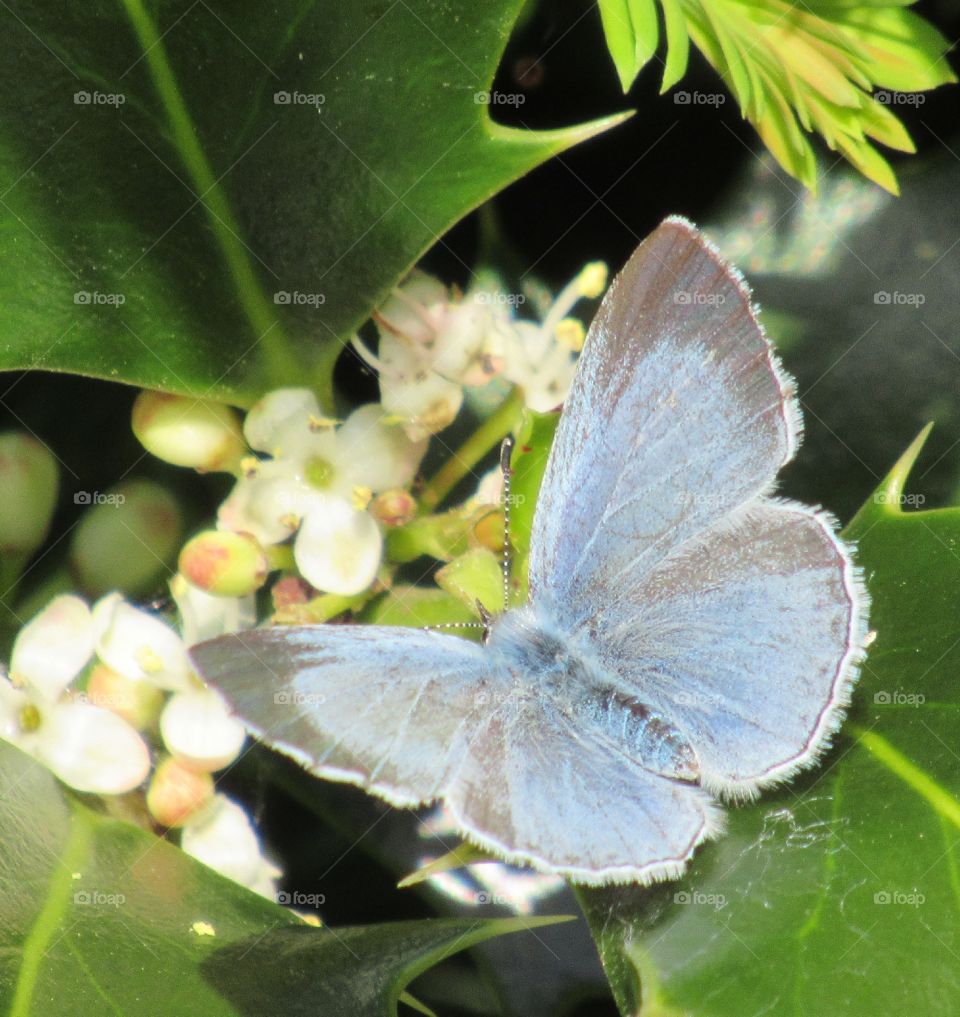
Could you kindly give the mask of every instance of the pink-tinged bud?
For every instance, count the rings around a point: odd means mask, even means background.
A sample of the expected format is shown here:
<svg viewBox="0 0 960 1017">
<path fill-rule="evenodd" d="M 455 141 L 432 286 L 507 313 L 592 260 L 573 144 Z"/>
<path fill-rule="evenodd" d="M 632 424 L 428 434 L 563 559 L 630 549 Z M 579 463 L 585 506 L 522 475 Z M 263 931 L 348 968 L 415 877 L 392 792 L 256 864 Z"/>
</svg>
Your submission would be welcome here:
<svg viewBox="0 0 960 1017">
<path fill-rule="evenodd" d="M 211 774 L 192 769 L 173 757 L 166 757 L 156 768 L 147 792 L 146 801 L 150 814 L 161 826 L 172 828 L 181 827 L 210 802 L 214 793 L 214 782 Z"/>
<path fill-rule="evenodd" d="M 91 506 L 73 532 L 70 548 L 70 562 L 77 581 L 85 592 L 95 597 L 112 590 L 120 590 L 135 595 L 151 591 L 167 571 L 165 564 L 173 558 L 181 540 L 182 524 L 180 510 L 174 498 L 160 485 L 147 480 L 131 480 L 116 486 L 106 493 L 97 492 L 87 499 Z"/>
<path fill-rule="evenodd" d="M 86 688 L 86 695 L 89 702 L 109 710 L 123 718 L 133 727 L 141 731 L 153 725 L 159 717 L 165 698 L 163 690 L 147 681 L 132 679 L 120 674 L 103 664 L 97 664 L 91 669 Z"/>
<path fill-rule="evenodd" d="M 417 508 L 417 502 L 411 493 L 402 488 L 393 488 L 377 495 L 368 506 L 368 511 L 379 522 L 388 527 L 394 527 L 403 525 L 414 518 Z"/>
<path fill-rule="evenodd" d="M 307 603 L 316 595 L 312 587 L 304 580 L 298 576 L 288 575 L 278 580 L 271 588 L 271 595 L 275 611 L 279 612 L 289 608 L 295 608 Z"/>
<path fill-rule="evenodd" d="M 29 435 L 13 431 L 0 433 L 0 552 L 28 555 L 41 545 L 46 537 L 55 505 L 58 487 L 58 465 L 52 453 L 40 442 Z"/>
<path fill-rule="evenodd" d="M 132 428 L 137 438 L 149 452 L 166 462 L 203 471 L 234 471 L 247 450 L 236 411 L 223 404 L 203 399 L 145 390 L 137 397 L 132 410 Z"/>
<path fill-rule="evenodd" d="M 268 559 L 259 542 L 251 534 L 226 531 L 208 530 L 200 533 L 188 542 L 181 551 L 179 559 L 179 572 L 194 586 L 210 594 L 227 597 L 242 597 L 253 593 L 263 585 L 270 571 Z"/>
</svg>

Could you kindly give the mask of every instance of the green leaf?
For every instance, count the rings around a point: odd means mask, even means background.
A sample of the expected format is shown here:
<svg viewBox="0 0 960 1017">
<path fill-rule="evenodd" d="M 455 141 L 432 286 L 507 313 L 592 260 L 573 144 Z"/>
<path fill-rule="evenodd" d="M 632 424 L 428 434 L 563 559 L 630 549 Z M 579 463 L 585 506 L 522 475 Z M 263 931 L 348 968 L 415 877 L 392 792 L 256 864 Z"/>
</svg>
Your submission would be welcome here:
<svg viewBox="0 0 960 1017">
<path fill-rule="evenodd" d="M 681 0 L 661 0 L 663 10 L 667 50 L 663 77 L 660 90 L 663 94 L 681 80 L 687 69 L 689 54 L 689 38 Z"/>
<path fill-rule="evenodd" d="M 637 63 L 637 41 L 630 13 L 630 0 L 598 0 L 602 24 L 608 49 L 613 60 L 624 94 L 628 91 L 640 69 Z"/>
<path fill-rule="evenodd" d="M 836 23 L 843 25 L 871 59 L 874 81 L 878 87 L 907 92 L 925 91 L 957 80 L 946 58 L 945 41 L 940 32 L 915 13 L 902 7 L 878 8 L 868 6 L 847 8 L 830 16 Z"/>
<path fill-rule="evenodd" d="M 527 595 L 527 561 L 537 500 L 544 473 L 560 415 L 556 413 L 541 414 L 526 410 L 515 435 L 516 441 L 511 460 L 511 493 L 510 538 L 514 552 L 515 578 L 519 589 L 518 596 L 522 601 Z"/>
<path fill-rule="evenodd" d="M 399 888 L 408 888 L 428 880 L 438 873 L 449 871 L 474 864 L 497 861 L 494 857 L 468 842 L 464 842 L 430 863 L 423 865 L 402 879 L 397 884 Z"/>
<path fill-rule="evenodd" d="M 773 156 L 792 175 L 814 190 L 817 178 L 809 133 L 818 133 L 831 149 L 839 152 L 866 177 L 895 195 L 899 190 L 893 170 L 873 147 L 869 138 L 903 151 L 914 151 L 903 125 L 888 111 L 878 116 L 871 93 L 874 87 L 902 91 L 923 91 L 956 80 L 946 60 L 949 42 L 932 26 L 897 0 L 857 3 L 844 0 L 815 0 L 798 5 L 781 0 L 661 0 L 667 43 L 662 92 L 679 81 L 686 69 L 691 39 L 727 85 Z M 600 3 L 606 37 L 625 91 L 643 64 L 652 55 L 658 39 L 653 0 L 638 4 L 610 0 Z"/>
<path fill-rule="evenodd" d="M 877 634 L 860 679 L 850 717 L 823 765 L 791 786 L 748 807 L 730 809 L 729 833 L 700 851 L 683 880 L 646 889 L 622 888 L 580 894 L 622 1012 L 672 1017 L 730 1017 L 761 1013 L 860 1017 L 868 1013 L 948 1013 L 960 972 L 958 845 L 960 841 L 960 710 L 956 694 L 960 657 L 960 617 L 956 605 L 960 534 L 960 508 L 904 512 L 915 500 L 905 493 L 905 481 L 926 437 L 926 430 L 910 447 L 845 532 L 855 542 L 872 598 L 871 623 Z"/>
<path fill-rule="evenodd" d="M 81 6 L 17 1 L 7 6 L 7 35 L 0 87 L 9 97 L 0 136 L 0 369 L 44 367 L 247 404 L 267 388 L 311 379 L 328 400 L 332 363 L 343 343 L 425 249 L 466 213 L 547 158 L 623 119 L 616 117 L 569 129 L 541 132 L 505 128 L 490 120 L 487 93 L 521 0 L 493 0 L 451 12 L 442 0 L 308 4 L 287 0 L 271 5 L 96 0 Z"/>
<path fill-rule="evenodd" d="M 0 742 L 0 996 L 10 1017 L 103 1017 L 141 1017 L 149 1012 L 171 1017 L 248 1017 L 253 1014 L 341 1017 L 395 1017 L 398 999 L 412 979 L 447 956 L 495 936 L 551 923 L 556 919 L 480 920 L 440 919 L 331 930 L 309 927 L 291 912 L 227 880 L 164 841 L 130 825 L 98 815 L 68 796 L 46 770 L 7 743 Z"/>
</svg>

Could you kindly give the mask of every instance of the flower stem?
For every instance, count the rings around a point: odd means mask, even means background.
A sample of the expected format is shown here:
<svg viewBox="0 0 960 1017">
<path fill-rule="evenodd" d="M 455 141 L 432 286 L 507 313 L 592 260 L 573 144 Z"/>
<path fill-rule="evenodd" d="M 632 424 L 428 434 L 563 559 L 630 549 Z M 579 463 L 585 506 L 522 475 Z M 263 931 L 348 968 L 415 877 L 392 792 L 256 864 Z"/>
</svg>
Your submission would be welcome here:
<svg viewBox="0 0 960 1017">
<path fill-rule="evenodd" d="M 420 507 L 426 513 L 434 511 L 450 492 L 477 464 L 481 459 L 516 427 L 524 404 L 521 390 L 515 386 L 501 404 L 450 457 L 425 484 L 420 495 Z"/>
</svg>

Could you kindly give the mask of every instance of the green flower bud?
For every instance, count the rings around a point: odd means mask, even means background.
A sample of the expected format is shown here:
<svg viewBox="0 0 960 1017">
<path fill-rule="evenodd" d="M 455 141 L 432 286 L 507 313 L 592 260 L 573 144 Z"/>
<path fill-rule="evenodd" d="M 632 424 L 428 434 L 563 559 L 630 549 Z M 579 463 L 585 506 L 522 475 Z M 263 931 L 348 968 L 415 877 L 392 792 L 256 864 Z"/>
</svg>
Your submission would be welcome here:
<svg viewBox="0 0 960 1017">
<path fill-rule="evenodd" d="M 149 452 L 166 462 L 203 471 L 235 471 L 246 450 L 238 416 L 230 407 L 217 402 L 146 390 L 136 398 L 132 413 L 132 428 L 137 438 Z"/>
<path fill-rule="evenodd" d="M 181 513 L 176 501 L 164 488 L 153 482 L 139 479 L 124 482 L 108 491 L 91 496 L 93 504 L 74 531 L 70 548 L 70 563 L 80 587 L 95 598 L 113 589 L 135 595 L 150 592 L 167 573 L 167 563 L 173 559 L 181 539 L 182 529 Z"/>
<path fill-rule="evenodd" d="M 197 535 L 184 546 L 179 557 L 179 572 L 193 585 L 203 591 L 217 596 L 240 597 L 253 593 L 263 585 L 270 571 L 267 556 L 258 541 L 251 534 L 226 531 L 208 530 Z"/>
<path fill-rule="evenodd" d="M 0 433 L 0 550 L 7 554 L 14 553 L 29 555 L 41 545 L 46 537 L 55 505 L 58 487 L 58 465 L 52 453 L 40 442 L 29 435 L 14 431 Z"/>
</svg>

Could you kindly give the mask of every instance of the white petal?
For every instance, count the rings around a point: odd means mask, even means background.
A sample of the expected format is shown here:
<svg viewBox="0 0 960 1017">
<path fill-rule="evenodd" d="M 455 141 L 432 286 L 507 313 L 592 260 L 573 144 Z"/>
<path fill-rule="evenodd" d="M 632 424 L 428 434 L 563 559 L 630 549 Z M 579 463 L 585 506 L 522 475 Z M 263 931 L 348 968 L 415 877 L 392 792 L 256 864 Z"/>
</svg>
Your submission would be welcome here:
<svg viewBox="0 0 960 1017">
<path fill-rule="evenodd" d="M 176 603 L 180 615 L 183 644 L 189 647 L 199 642 L 252 627 L 256 621 L 255 595 L 238 598 L 214 596 L 198 589 L 184 579 L 183 575 L 177 574 L 170 582 L 171 593 Z"/>
<path fill-rule="evenodd" d="M 317 500 L 304 519 L 294 545 L 294 557 L 301 574 L 317 589 L 346 596 L 356 594 L 368 588 L 375 578 L 381 560 L 382 538 L 374 520 L 366 512 L 358 511 L 342 499 L 330 497 Z"/>
<path fill-rule="evenodd" d="M 172 697 L 163 710 L 160 721 L 160 730 L 168 750 L 174 755 L 200 770 L 214 771 L 222 768 L 237 758 L 245 740 L 245 731 L 241 722 L 231 714 L 222 699 L 212 690 L 201 689 L 177 693 Z"/>
<path fill-rule="evenodd" d="M 441 324 L 448 298 L 447 288 L 441 281 L 419 270 L 415 270 L 384 302 L 377 310 L 378 328 L 382 339 L 385 334 L 401 334 L 410 345 L 427 346 L 433 340 L 436 328 Z"/>
<path fill-rule="evenodd" d="M 105 664 L 127 678 L 145 680 L 158 687 L 174 691 L 191 687 L 190 669 L 183 641 L 171 628 L 158 618 L 125 602 L 119 594 L 109 594 L 95 605 L 93 612 L 97 654 Z"/>
<path fill-rule="evenodd" d="M 11 659 L 11 673 L 49 701 L 57 700 L 66 687 L 81 671 L 92 655 L 94 644 L 94 633 L 90 610 L 85 602 L 76 596 L 64 595 L 57 597 L 22 629 L 14 642 Z"/>
<path fill-rule="evenodd" d="M 565 400 L 575 373 L 576 359 L 567 348 L 559 344 L 551 334 L 526 322 L 518 322 L 506 345 L 504 376 L 523 389 L 526 406 L 538 412 L 546 412 L 556 407 Z"/>
<path fill-rule="evenodd" d="M 245 437 L 252 448 L 274 455 L 291 438 L 295 441 L 298 433 L 309 434 L 309 419 L 321 414 L 314 392 L 305 388 L 284 388 L 270 392 L 258 401 L 247 414 L 243 427 Z"/>
<path fill-rule="evenodd" d="M 427 447 L 428 439 L 412 442 L 401 427 L 383 423 L 385 414 L 382 407 L 376 404 L 367 404 L 353 411 L 336 433 L 336 458 L 338 467 L 349 479 L 351 485 L 367 486 L 376 492 L 397 487 L 405 487 L 413 480 Z"/>
<path fill-rule="evenodd" d="M 419 441 L 444 429 L 456 418 L 463 401 L 463 391 L 461 386 L 442 377 L 434 372 L 427 372 L 421 376 L 402 378 L 381 374 L 380 385 L 382 404 L 389 414 L 404 420 L 404 429 L 411 441 Z"/>
<path fill-rule="evenodd" d="M 280 543 L 288 538 L 296 528 L 302 511 L 305 492 L 297 473 L 297 464 L 291 460 L 259 463 L 257 476 L 240 478 L 218 512 L 218 526 L 223 529 L 251 534 L 264 545 Z"/>
<path fill-rule="evenodd" d="M 188 823 L 182 830 L 181 849 L 205 864 L 238 883 L 249 887 L 267 895 L 271 895 L 270 881 L 281 873 L 262 857 L 257 835 L 244 809 L 222 795 L 216 795 L 212 804 L 195 822 Z"/>
<path fill-rule="evenodd" d="M 127 722 L 109 710 L 87 704 L 74 702 L 59 704 L 44 717 L 37 752 L 40 759 L 64 782 L 79 791 L 103 794 L 119 794 L 133 789 L 144 781 L 150 769 L 150 755 L 145 742 Z"/>
<path fill-rule="evenodd" d="M 443 331 L 438 338 L 432 368 L 446 378 L 463 385 L 479 386 L 488 383 L 503 367 L 504 331 L 510 327 L 509 317 L 496 304 L 480 302 L 482 297 L 492 298 L 498 295 L 477 293 L 466 297 L 464 302 L 452 307 Z"/>
</svg>

